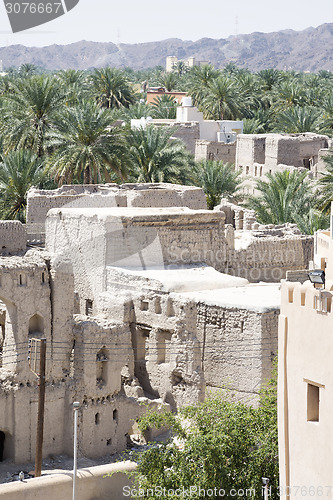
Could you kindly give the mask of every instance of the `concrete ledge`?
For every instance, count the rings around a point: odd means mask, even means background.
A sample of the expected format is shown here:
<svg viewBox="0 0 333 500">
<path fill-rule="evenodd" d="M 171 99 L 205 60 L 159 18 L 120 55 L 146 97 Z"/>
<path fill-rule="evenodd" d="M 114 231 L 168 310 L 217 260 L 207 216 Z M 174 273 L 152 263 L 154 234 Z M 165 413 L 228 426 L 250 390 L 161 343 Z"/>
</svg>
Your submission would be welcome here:
<svg viewBox="0 0 333 500">
<path fill-rule="evenodd" d="M 78 476 L 76 484 L 76 495 L 79 500 L 120 500 L 124 500 L 123 487 L 132 483 L 124 472 L 133 472 L 136 468 L 136 464 L 128 461 L 123 463 L 110 464 L 82 469 L 78 470 Z M 72 500 L 72 493 L 73 475 L 71 470 L 58 473 L 52 474 L 38 478 L 12 483 L 0 485 L 0 500 Z M 112 477 L 103 477 L 107 474 L 113 472 Z"/>
</svg>

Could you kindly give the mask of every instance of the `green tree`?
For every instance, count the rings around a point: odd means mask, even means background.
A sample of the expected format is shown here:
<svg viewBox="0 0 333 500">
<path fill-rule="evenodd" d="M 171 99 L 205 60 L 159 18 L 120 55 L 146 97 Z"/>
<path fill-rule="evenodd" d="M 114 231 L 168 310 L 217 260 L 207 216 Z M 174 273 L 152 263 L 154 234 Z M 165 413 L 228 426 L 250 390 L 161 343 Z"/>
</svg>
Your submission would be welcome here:
<svg viewBox="0 0 333 500">
<path fill-rule="evenodd" d="M 26 214 L 27 194 L 28 190 L 33 186 L 41 187 L 40 185 L 45 176 L 40 159 L 33 153 L 27 150 L 19 150 L 15 151 L 10 151 L 7 155 L 3 155 L 0 165 L 0 215 L 2 219 L 12 219 L 19 220 L 24 223 Z"/>
<path fill-rule="evenodd" d="M 330 226 L 330 215 L 322 211 L 317 210 L 312 206 L 307 213 L 300 213 L 302 214 L 295 213 L 294 218 L 295 222 L 302 233 L 305 234 L 313 235 L 316 231 L 329 228 Z"/>
<path fill-rule="evenodd" d="M 330 153 L 325 156 L 324 160 L 326 171 L 320 174 L 321 176 L 318 181 L 318 199 L 316 204 L 317 208 L 318 208 L 326 213 L 330 213 L 331 205 L 332 200 L 333 202 L 333 149 L 330 149 Z"/>
<path fill-rule="evenodd" d="M 126 148 L 122 130 L 118 127 L 112 127 L 112 115 L 109 110 L 100 108 L 94 101 L 83 101 L 65 112 L 57 125 L 59 132 L 54 138 L 52 145 L 54 152 L 48 160 L 49 171 L 61 185 L 65 182 L 70 184 L 74 181 L 81 183 L 111 182 L 114 171 L 121 178 L 125 177 L 128 158 L 126 152 Z"/>
<path fill-rule="evenodd" d="M 230 77 L 224 76 L 220 76 L 214 80 L 208 87 L 206 96 L 204 98 L 202 104 L 206 117 L 215 120 L 228 119 L 233 120 L 237 118 L 239 114 L 241 106 L 241 97 L 239 87 L 236 81 Z"/>
<path fill-rule="evenodd" d="M 131 119 L 141 119 L 142 117 L 146 118 L 153 115 L 153 109 L 151 105 L 146 103 L 138 102 L 132 105 L 131 105 L 127 108 L 123 108 L 121 109 L 119 117 L 129 123 Z"/>
<path fill-rule="evenodd" d="M 23 77 L 29 77 L 35 74 L 36 74 L 37 68 L 34 64 L 28 63 L 23 63 L 19 68 L 19 75 Z"/>
<path fill-rule="evenodd" d="M 128 80 L 125 73 L 118 69 L 106 67 L 108 68 L 95 69 L 94 73 L 91 76 L 92 91 L 98 103 L 102 107 L 112 109 L 114 108 L 127 107 L 135 102 L 135 98 L 134 93 Z"/>
<path fill-rule="evenodd" d="M 88 87 L 87 76 L 84 71 L 82 71 L 71 69 L 58 71 L 56 75 L 59 80 L 63 86 L 67 89 L 68 93 L 67 99 L 70 105 L 76 104 L 78 101 L 88 97 Z"/>
<path fill-rule="evenodd" d="M 139 182 L 185 182 L 189 177 L 189 167 L 193 161 L 191 156 L 186 150 L 184 144 L 180 141 L 171 138 L 175 131 L 174 128 L 167 128 L 150 125 L 146 129 L 140 128 L 129 131 L 127 139 L 132 166 L 131 176 Z"/>
<path fill-rule="evenodd" d="M 65 89 L 55 77 L 33 76 L 33 77 L 13 83 L 11 92 L 7 93 L 4 102 L 3 111 L 1 119 L 1 127 L 4 138 L 5 150 L 24 148 L 30 149 L 36 153 L 38 157 L 42 157 L 45 153 L 46 147 L 54 131 L 59 114 L 63 111 L 67 94 Z"/>
<path fill-rule="evenodd" d="M 246 134 L 262 134 L 266 132 L 265 128 L 265 124 L 257 118 L 244 118 L 243 121 L 243 133 Z"/>
<path fill-rule="evenodd" d="M 203 100 L 207 93 L 208 88 L 212 83 L 219 75 L 219 71 L 214 69 L 211 65 L 207 64 L 202 66 L 194 66 L 191 70 L 188 75 L 187 89 L 189 94 L 192 98 L 195 104 L 200 106 Z"/>
<path fill-rule="evenodd" d="M 189 72 L 190 68 L 182 61 L 178 61 L 177 63 L 174 63 L 172 70 L 172 71 L 180 77 L 185 74 Z"/>
<path fill-rule="evenodd" d="M 178 77 L 175 73 L 169 72 L 167 73 L 162 73 L 159 79 L 159 84 L 163 86 L 166 90 L 170 92 L 176 89 L 177 88 L 178 80 L 179 82 Z"/>
<path fill-rule="evenodd" d="M 276 123 L 275 129 L 277 132 L 292 133 L 314 132 L 318 133 L 326 126 L 323 120 L 321 111 L 312 107 L 303 107 L 295 106 L 279 113 L 276 118 L 277 125 Z"/>
<path fill-rule="evenodd" d="M 202 187 L 206 195 L 208 208 L 212 210 L 220 201 L 222 196 L 223 197 L 231 198 L 237 196 L 241 182 L 240 176 L 241 172 L 239 171 L 235 171 L 233 165 L 225 164 L 221 161 L 203 160 L 196 164 L 193 175 L 195 185 Z"/>
<path fill-rule="evenodd" d="M 152 103 L 152 117 L 158 119 L 176 119 L 177 110 L 178 104 L 172 96 L 168 95 L 161 95 L 154 99 Z"/>
<path fill-rule="evenodd" d="M 285 170 L 285 171 L 272 174 L 269 173 L 265 174 L 269 181 L 258 180 L 255 188 L 259 191 L 259 195 L 249 197 L 248 206 L 256 211 L 258 221 L 264 224 L 273 224 L 296 223 L 295 214 L 301 216 L 308 213 L 313 203 L 313 197 L 309 183 L 306 179 L 308 174 L 303 172 Z"/>
<path fill-rule="evenodd" d="M 274 69 L 266 69 L 259 71 L 257 74 L 260 80 L 263 90 L 268 91 L 270 91 L 281 82 L 283 78 L 282 73 L 281 71 Z"/>
<path fill-rule="evenodd" d="M 245 500 L 249 496 L 245 491 L 251 489 L 256 493 L 251 498 L 262 499 L 262 477 L 270 478 L 272 500 L 278 500 L 278 475 L 277 394 L 276 372 L 274 369 L 272 380 L 261 390 L 260 407 L 256 409 L 241 403 L 230 402 L 226 399 L 219 396 L 208 398 L 203 404 L 182 408 L 178 415 L 167 413 L 160 414 L 149 412 L 139 419 L 139 426 L 142 431 L 148 428 L 160 427 L 165 425 L 171 429 L 171 437 L 168 441 L 152 445 L 142 453 L 131 452 L 131 459 L 137 461 L 137 471 L 132 477 L 135 487 L 156 492 L 150 498 L 155 499 L 160 498 L 158 488 L 169 490 L 184 489 L 189 491 L 192 486 L 191 499 L 198 500 L 203 497 L 198 490 L 225 490 L 224 498 L 234 498 L 234 490 L 244 490 L 243 494 L 236 496 Z M 186 426 L 180 424 L 186 418 Z M 219 496 L 215 493 L 214 498 Z"/>
</svg>

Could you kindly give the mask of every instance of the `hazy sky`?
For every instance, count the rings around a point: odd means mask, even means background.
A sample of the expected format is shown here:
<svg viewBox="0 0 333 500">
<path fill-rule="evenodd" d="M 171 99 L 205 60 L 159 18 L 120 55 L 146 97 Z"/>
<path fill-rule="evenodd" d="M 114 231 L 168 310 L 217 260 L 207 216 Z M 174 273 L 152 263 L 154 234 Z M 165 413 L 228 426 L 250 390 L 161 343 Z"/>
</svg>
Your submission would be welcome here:
<svg viewBox="0 0 333 500">
<path fill-rule="evenodd" d="M 320 0 L 316 2 L 308 0 L 280 0 L 274 3 L 267 0 L 154 0 L 113 0 L 81 0 L 75 8 L 63 16 L 42 26 L 12 35 L 4 3 L 0 0 L 0 46 L 19 44 L 34 46 L 41 46 L 53 44 L 66 44 L 81 40 L 121 43 L 136 43 L 174 38 L 180 38 L 184 40 L 197 40 L 204 37 L 223 38 L 236 34 L 249 33 L 256 31 L 269 32 L 284 29 L 302 30 L 308 27 L 333 22 L 332 0 Z"/>
</svg>

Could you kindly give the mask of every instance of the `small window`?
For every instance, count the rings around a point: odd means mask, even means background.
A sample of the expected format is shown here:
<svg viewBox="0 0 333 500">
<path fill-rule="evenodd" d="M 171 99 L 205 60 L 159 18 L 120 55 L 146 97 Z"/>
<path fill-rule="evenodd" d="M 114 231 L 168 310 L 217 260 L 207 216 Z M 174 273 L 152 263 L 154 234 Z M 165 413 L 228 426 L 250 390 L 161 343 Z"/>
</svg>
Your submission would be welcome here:
<svg viewBox="0 0 333 500">
<path fill-rule="evenodd" d="M 249 173 L 249 166 L 246 166 L 246 175 L 250 174 Z"/>
<path fill-rule="evenodd" d="M 164 363 L 170 362 L 171 340 L 172 335 L 171 332 L 164 331 L 160 332 L 159 332 L 158 336 L 157 345 L 157 360 L 159 364 Z"/>
<path fill-rule="evenodd" d="M 293 297 L 294 291 L 291 287 L 288 291 L 288 299 L 289 303 L 293 303 Z"/>
<path fill-rule="evenodd" d="M 142 300 L 141 303 L 140 307 L 141 311 L 148 311 L 149 307 L 149 302 L 144 300 Z"/>
<path fill-rule="evenodd" d="M 42 272 L 42 275 L 41 280 L 44 285 L 45 282 L 45 272 Z"/>
<path fill-rule="evenodd" d="M 95 416 L 95 423 L 97 426 L 100 422 L 100 413 L 96 413 Z"/>
<path fill-rule="evenodd" d="M 113 419 L 114 421 L 118 422 L 118 410 L 116 409 L 114 410 L 113 411 Z"/>
<path fill-rule="evenodd" d="M 25 286 L 27 283 L 26 276 L 22 274 L 19 274 L 19 285 L 21 286 Z"/>
<path fill-rule="evenodd" d="M 87 299 L 86 302 L 86 314 L 87 316 L 92 315 L 93 311 L 93 301 L 89 299 Z"/>
<path fill-rule="evenodd" d="M 157 314 L 161 314 L 162 312 L 161 305 L 161 301 L 160 297 L 157 297 L 155 300 L 155 313 Z"/>
<path fill-rule="evenodd" d="M 306 295 L 305 292 L 301 292 L 301 306 L 305 306 L 305 299 Z"/>
<path fill-rule="evenodd" d="M 307 387 L 307 421 L 316 422 L 320 421 L 319 420 L 319 400 L 320 402 L 319 393 L 319 386 L 314 385 L 308 382 Z"/>
</svg>

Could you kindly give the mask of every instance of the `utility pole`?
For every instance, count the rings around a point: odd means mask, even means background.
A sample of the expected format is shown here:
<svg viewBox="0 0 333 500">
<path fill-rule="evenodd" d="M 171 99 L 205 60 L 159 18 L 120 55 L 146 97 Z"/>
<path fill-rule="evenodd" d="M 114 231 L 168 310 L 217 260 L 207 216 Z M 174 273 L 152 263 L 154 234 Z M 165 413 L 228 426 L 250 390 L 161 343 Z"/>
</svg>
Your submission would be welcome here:
<svg viewBox="0 0 333 500">
<path fill-rule="evenodd" d="M 44 419 L 45 397 L 45 378 L 46 356 L 46 339 L 40 339 L 40 363 L 38 377 L 39 382 L 38 383 L 39 390 L 38 395 L 38 406 L 37 423 L 36 446 L 35 469 L 35 477 L 40 477 L 42 468 L 42 453 L 43 441 Z"/>
</svg>

